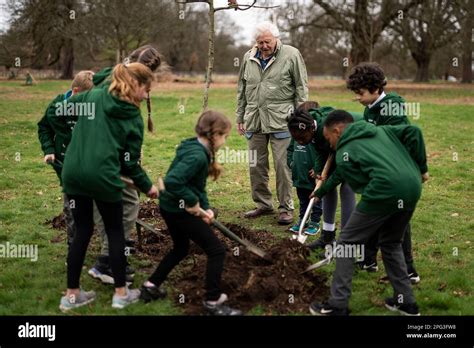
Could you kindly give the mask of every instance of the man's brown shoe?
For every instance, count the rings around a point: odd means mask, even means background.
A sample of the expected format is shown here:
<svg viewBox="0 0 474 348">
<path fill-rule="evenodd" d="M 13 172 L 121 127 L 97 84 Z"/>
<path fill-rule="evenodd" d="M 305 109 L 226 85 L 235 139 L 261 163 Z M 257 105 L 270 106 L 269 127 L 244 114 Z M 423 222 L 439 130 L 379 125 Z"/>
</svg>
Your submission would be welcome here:
<svg viewBox="0 0 474 348">
<path fill-rule="evenodd" d="M 283 225 L 288 225 L 292 223 L 293 221 L 293 216 L 292 212 L 281 212 L 279 215 L 278 224 Z"/>
<path fill-rule="evenodd" d="M 246 212 L 244 215 L 245 218 L 256 218 L 264 215 L 268 215 L 273 213 L 273 209 L 268 209 L 256 208 L 256 209 Z"/>
</svg>

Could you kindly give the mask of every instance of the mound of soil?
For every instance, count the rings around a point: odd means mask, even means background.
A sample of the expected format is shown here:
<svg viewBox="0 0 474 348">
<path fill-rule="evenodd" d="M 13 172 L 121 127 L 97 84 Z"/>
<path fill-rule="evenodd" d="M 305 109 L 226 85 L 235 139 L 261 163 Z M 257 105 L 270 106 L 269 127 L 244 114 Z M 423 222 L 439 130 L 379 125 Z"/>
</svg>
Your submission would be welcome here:
<svg viewBox="0 0 474 348">
<path fill-rule="evenodd" d="M 327 297 L 329 290 L 326 284 L 327 277 L 316 272 L 301 273 L 312 263 L 308 261 L 309 251 L 301 244 L 288 238 L 283 240 L 274 236 L 271 232 L 260 230 L 250 230 L 236 224 L 225 224 L 232 232 L 264 249 L 272 260 L 266 261 L 251 253 L 241 246 L 225 237 L 217 229 L 215 233 L 227 248 L 227 252 L 222 282 L 222 290 L 229 295 L 229 305 L 247 311 L 257 307 L 260 314 L 308 314 L 308 304 L 316 300 L 323 300 Z M 205 253 L 192 242 L 189 255 L 169 276 L 167 286 L 177 305 L 187 314 L 197 315 L 202 313 L 202 302 L 205 292 L 205 278 L 207 259 Z M 172 247 L 172 241 L 165 224 L 159 213 L 159 207 L 153 202 L 144 202 L 141 207 L 138 217 L 154 227 L 154 232 L 142 228 L 138 238 L 137 253 L 135 257 L 152 261 L 154 269 L 165 255 Z M 65 226 L 57 222 L 61 220 L 59 215 L 49 222 L 55 228 L 65 229 Z M 147 269 L 136 270 L 149 274 L 153 270 Z"/>
</svg>

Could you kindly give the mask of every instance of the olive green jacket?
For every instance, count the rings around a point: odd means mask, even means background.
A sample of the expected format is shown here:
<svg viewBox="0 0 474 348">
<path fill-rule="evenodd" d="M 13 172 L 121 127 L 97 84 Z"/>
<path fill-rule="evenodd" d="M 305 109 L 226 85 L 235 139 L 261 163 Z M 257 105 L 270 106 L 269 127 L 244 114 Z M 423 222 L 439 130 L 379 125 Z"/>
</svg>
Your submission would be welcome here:
<svg viewBox="0 0 474 348">
<path fill-rule="evenodd" d="M 239 75 L 237 103 L 237 123 L 244 123 L 247 131 L 267 134 L 288 131 L 287 124 L 287 118 L 292 110 L 308 99 L 307 72 L 303 58 L 299 50 L 291 46 L 282 44 L 278 39 L 275 53 L 266 66 L 265 70 L 262 70 L 259 59 L 255 57 L 257 50 L 256 45 L 244 55 Z"/>
</svg>

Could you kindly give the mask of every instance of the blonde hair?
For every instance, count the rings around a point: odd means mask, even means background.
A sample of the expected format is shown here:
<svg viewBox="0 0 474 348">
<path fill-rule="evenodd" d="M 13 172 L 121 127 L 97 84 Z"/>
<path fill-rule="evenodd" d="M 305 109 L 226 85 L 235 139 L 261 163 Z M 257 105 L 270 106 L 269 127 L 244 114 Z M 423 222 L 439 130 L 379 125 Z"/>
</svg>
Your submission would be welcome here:
<svg viewBox="0 0 474 348">
<path fill-rule="evenodd" d="M 145 85 L 149 89 L 154 78 L 154 76 L 150 69 L 144 65 L 139 63 L 132 63 L 127 65 L 123 64 L 117 64 L 114 68 L 112 74 L 112 81 L 109 90 L 111 94 L 138 107 L 140 106 L 140 100 L 138 100 L 136 96 L 137 92 L 137 87 Z"/>
<path fill-rule="evenodd" d="M 71 89 L 78 88 L 82 93 L 82 91 L 86 91 L 92 89 L 94 85 L 93 82 L 93 78 L 94 72 L 85 70 L 76 74 L 73 80 L 71 85 Z"/>
<path fill-rule="evenodd" d="M 208 110 L 201 114 L 195 127 L 195 130 L 198 136 L 202 136 L 206 138 L 209 142 L 211 155 L 211 163 L 209 167 L 208 174 L 210 176 L 216 181 L 222 172 L 222 167 L 215 159 L 215 154 L 216 150 L 214 143 L 214 135 L 223 135 L 229 133 L 232 127 L 230 120 L 223 114 L 219 112 L 211 110 Z"/>
</svg>

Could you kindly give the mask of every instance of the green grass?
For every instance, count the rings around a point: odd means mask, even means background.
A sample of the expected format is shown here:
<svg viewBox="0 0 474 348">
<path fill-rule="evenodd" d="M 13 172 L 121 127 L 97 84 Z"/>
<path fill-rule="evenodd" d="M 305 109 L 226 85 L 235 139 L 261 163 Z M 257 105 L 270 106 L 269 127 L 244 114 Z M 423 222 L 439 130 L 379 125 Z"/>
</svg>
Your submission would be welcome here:
<svg viewBox="0 0 474 348">
<path fill-rule="evenodd" d="M 415 262 L 423 281 L 414 290 L 422 313 L 426 315 L 474 315 L 472 271 L 474 267 L 472 253 L 474 222 L 471 205 L 473 200 L 473 119 L 474 104 L 472 86 L 448 85 L 429 85 L 413 88 L 406 83 L 396 90 L 409 101 L 421 103 L 421 117 L 413 122 L 423 129 L 429 157 L 430 181 L 424 185 L 423 195 L 412 221 Z M 37 244 L 39 248 L 39 258 L 37 262 L 21 259 L 1 259 L 0 284 L 0 315 L 57 315 L 59 299 L 66 283 L 65 261 L 66 245 L 49 241 L 60 233 L 45 226 L 44 221 L 58 215 L 62 208 L 61 192 L 54 172 L 42 162 L 42 155 L 36 132 L 36 123 L 53 97 L 67 88 L 67 81 L 42 81 L 34 87 L 21 86 L 19 82 L 0 82 L 0 158 L 2 162 L 0 173 L 0 243 Z M 152 101 L 156 132 L 145 136 L 143 165 L 153 178 L 165 173 L 174 155 L 175 146 L 184 138 L 193 136 L 193 128 L 200 111 L 202 85 L 181 85 L 177 88 L 159 85 L 154 89 Z M 227 164 L 224 176 L 217 183 L 209 181 L 208 190 L 211 203 L 219 209 L 222 221 L 236 223 L 251 228 L 269 230 L 282 237 L 289 235 L 282 227 L 278 226 L 273 215 L 249 222 L 240 218 L 244 211 L 254 206 L 251 199 L 247 166 L 243 164 Z M 94 305 L 74 311 L 74 315 L 97 314 L 113 315 L 141 314 L 160 315 L 179 314 L 183 311 L 169 299 L 146 305 L 141 303 L 118 312 L 109 307 L 113 289 L 104 287 L 91 279 L 83 271 L 82 284 L 83 288 L 96 290 L 98 298 Z M 354 315 L 392 315 L 382 307 L 383 298 L 391 294 L 390 285 L 377 283 L 384 273 L 383 268 L 378 274 L 358 273 L 354 276 L 351 310 Z M 352 95 L 344 88 L 343 83 L 326 85 L 316 82 L 310 97 L 322 104 L 361 112 L 363 107 L 351 101 Z M 223 112 L 234 121 L 235 99 L 235 86 L 223 85 L 211 90 L 210 106 Z M 226 145 L 233 149 L 246 149 L 246 142 L 233 131 Z M 86 266 L 91 266 L 99 249 L 95 242 L 87 253 Z M 151 266 L 147 260 L 132 259 L 137 267 Z M 136 284 L 140 284 L 147 274 L 137 274 Z M 334 264 L 320 271 L 330 274 Z M 271 172 L 271 186 L 274 192 L 274 173 Z M 178 113 L 180 103 L 185 106 L 184 113 Z M 255 308 L 252 314 L 262 313 L 261 308 Z M 454 151 L 459 158 L 453 162 Z"/>
</svg>

